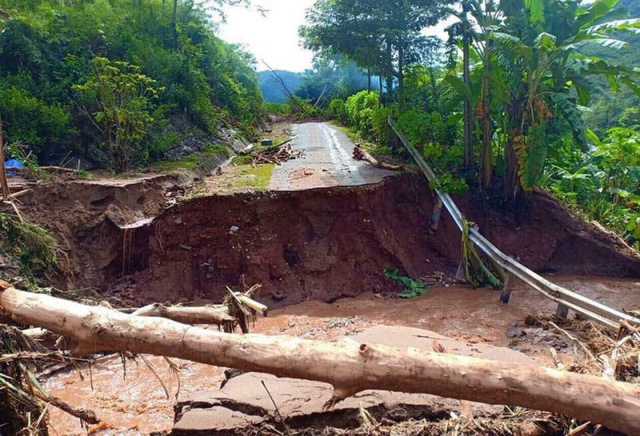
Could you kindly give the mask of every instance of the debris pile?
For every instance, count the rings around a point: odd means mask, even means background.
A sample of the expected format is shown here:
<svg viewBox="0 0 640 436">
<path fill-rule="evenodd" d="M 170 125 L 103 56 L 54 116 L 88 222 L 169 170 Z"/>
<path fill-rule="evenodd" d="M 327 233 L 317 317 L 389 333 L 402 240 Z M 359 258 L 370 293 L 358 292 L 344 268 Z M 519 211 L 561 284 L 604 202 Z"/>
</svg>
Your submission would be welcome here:
<svg viewBox="0 0 640 436">
<path fill-rule="evenodd" d="M 291 139 L 281 144 L 268 148 L 265 150 L 253 153 L 252 165 L 272 163 L 277 165 L 290 160 L 302 157 L 304 153 L 302 150 L 293 150 L 290 143 Z"/>
<path fill-rule="evenodd" d="M 567 320 L 556 317 L 540 316 L 528 316 L 525 322 L 528 327 L 538 327 L 548 331 L 553 331 L 577 345 L 574 362 L 567 367 L 559 362 L 555 362 L 559 368 L 582 374 L 589 374 L 604 377 L 608 379 L 637 384 L 640 380 L 640 329 L 624 321 L 622 321 L 618 332 L 577 316 L 574 320 Z"/>
<path fill-rule="evenodd" d="M 12 324 L 23 319 L 7 310 L 11 297 L 0 302 L 0 396 L 0 433 L 17 434 L 25 430 L 34 435 L 47 435 L 48 409 L 53 406 L 81 420 L 84 425 L 103 424 L 92 410 L 75 407 L 58 398 L 47 393 L 39 381 L 44 377 L 67 368 L 81 369 L 88 366 L 90 377 L 92 365 L 105 357 L 97 345 L 99 341 L 97 337 L 93 346 L 82 348 L 80 343 L 76 340 L 61 336 L 43 328 L 26 328 L 22 330 Z M 260 288 L 260 283 L 248 288 L 245 284 L 243 292 L 236 292 L 227 287 L 228 295 L 220 305 L 187 306 L 156 303 L 140 308 L 115 308 L 106 301 L 91 301 L 90 305 L 79 306 L 103 315 L 149 318 L 165 318 L 178 322 L 177 326 L 192 326 L 198 324 L 216 325 L 227 333 L 233 333 L 238 325 L 243 333 L 249 333 L 249 324 L 256 321 L 258 315 L 267 316 L 268 308 L 252 298 Z M 116 349 L 112 350 L 107 346 L 104 351 L 108 355 L 117 352 L 121 357 L 124 365 L 127 359 L 135 360 L 139 358 L 151 371 L 161 384 L 169 400 L 169 392 L 152 365 L 143 354 Z M 0 280 L 0 296 L 14 289 L 10 283 Z M 174 373 L 178 376 L 178 366 L 165 356 L 167 362 Z M 30 298 L 40 299 L 41 293 L 23 293 Z M 69 350 L 87 357 L 81 358 L 69 356 Z M 75 304 L 70 301 L 53 298 L 64 305 Z M 44 324 L 48 318 L 46 314 L 42 316 Z"/>
</svg>

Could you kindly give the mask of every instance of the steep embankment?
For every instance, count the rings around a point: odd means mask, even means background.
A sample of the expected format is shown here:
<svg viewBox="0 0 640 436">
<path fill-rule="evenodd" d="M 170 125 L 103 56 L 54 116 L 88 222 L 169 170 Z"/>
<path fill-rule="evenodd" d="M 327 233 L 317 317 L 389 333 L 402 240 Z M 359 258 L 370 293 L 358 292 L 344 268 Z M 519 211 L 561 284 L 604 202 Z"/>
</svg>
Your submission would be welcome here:
<svg viewBox="0 0 640 436">
<path fill-rule="evenodd" d="M 197 298 L 218 300 L 225 294 L 225 285 L 237 285 L 244 278 L 247 283 L 263 283 L 266 297 L 272 296 L 275 304 L 290 304 L 306 299 L 330 300 L 369 291 L 392 291 L 395 287 L 381 274 L 385 268 L 395 267 L 418 279 L 439 271 L 453 276 L 460 258 L 460 234 L 445 212 L 437 232 L 429 231 L 434 198 L 420 177 L 403 174 L 372 185 L 291 192 L 246 193 L 226 196 L 217 195 L 193 198 L 165 208 L 167 202 L 180 188 L 175 178 L 165 177 L 120 184 L 76 182 L 38 188 L 24 209 L 27 216 L 51 229 L 69 256 L 58 284 L 69 288 L 94 287 L 138 300 Z M 616 237 L 591 224 L 582 222 L 546 196 L 533 196 L 526 205 L 511 213 L 498 212 L 481 201 L 464 198 L 457 199 L 464 213 L 480 226 L 482 232 L 506 253 L 517 257 L 526 265 L 536 270 L 559 273 L 640 277 L 640 258 Z M 125 230 L 134 221 L 145 225 Z M 150 217 L 156 217 L 151 224 L 144 224 Z"/>
</svg>

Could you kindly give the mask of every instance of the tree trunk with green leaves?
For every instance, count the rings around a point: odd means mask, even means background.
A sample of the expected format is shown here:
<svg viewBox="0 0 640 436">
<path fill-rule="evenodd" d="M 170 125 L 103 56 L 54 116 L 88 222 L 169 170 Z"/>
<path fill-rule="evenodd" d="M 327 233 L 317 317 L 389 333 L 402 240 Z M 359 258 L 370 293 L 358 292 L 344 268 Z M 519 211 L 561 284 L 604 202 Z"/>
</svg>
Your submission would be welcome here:
<svg viewBox="0 0 640 436">
<path fill-rule="evenodd" d="M 172 35 L 173 49 L 178 52 L 178 43 L 177 20 L 178 0 L 174 0 L 173 5 L 172 16 L 172 20 L 171 24 L 172 28 Z"/>
<path fill-rule="evenodd" d="M 490 61 L 486 64 L 482 80 L 482 99 L 479 104 L 478 117 L 480 121 L 482 129 L 482 161 L 481 186 L 486 189 L 490 187 L 493 173 L 492 137 L 491 110 L 490 69 Z"/>
</svg>

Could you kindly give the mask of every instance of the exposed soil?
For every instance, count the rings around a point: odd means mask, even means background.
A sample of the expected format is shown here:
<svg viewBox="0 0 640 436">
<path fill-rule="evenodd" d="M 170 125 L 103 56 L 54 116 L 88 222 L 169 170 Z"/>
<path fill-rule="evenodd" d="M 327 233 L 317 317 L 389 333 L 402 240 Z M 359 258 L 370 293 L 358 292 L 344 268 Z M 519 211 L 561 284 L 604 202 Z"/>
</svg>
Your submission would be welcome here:
<svg viewBox="0 0 640 436">
<path fill-rule="evenodd" d="M 428 232 L 434 199 L 419 177 L 406 175 L 384 179 L 379 184 L 306 191 L 198 197 L 166 210 L 149 228 L 137 230 L 132 243 L 133 265 L 139 270 L 114 285 L 123 296 L 135 295 L 149 300 L 186 298 L 218 301 L 224 294 L 226 285 L 238 285 L 242 275 L 250 283 L 262 283 L 272 305 L 290 304 L 309 299 L 328 301 L 365 292 L 391 292 L 398 290 L 381 273 L 388 267 L 398 268 L 411 277 L 420 278 L 440 272 L 453 276 L 460 259 L 460 235 L 452 220 L 445 215 L 437 232 Z M 534 269 L 565 274 L 638 277 L 640 273 L 640 257 L 615 236 L 574 217 L 556 203 L 544 197 L 534 196 L 523 210 L 512 216 L 486 211 L 482 204 L 461 201 L 462 209 L 498 247 Z M 113 253 L 112 270 L 116 271 L 122 263 L 120 251 Z"/>
<path fill-rule="evenodd" d="M 394 267 L 414 278 L 422 278 L 442 273 L 447 277 L 454 276 L 460 257 L 460 234 L 452 220 L 444 212 L 438 231 L 429 232 L 434 199 L 422 177 L 404 174 L 370 185 L 289 192 L 246 193 L 230 195 L 211 195 L 176 201 L 184 192 L 184 181 L 175 176 L 158 176 L 144 179 L 97 182 L 79 181 L 36 185 L 33 193 L 24 198 L 24 215 L 48 228 L 59 241 L 70 261 L 61 263 L 61 272 L 55 283 L 65 289 L 94 288 L 136 302 L 190 299 L 221 300 L 227 285 L 239 285 L 242 275 L 248 283 L 262 283 L 273 307 L 312 299 L 328 301 L 365 292 L 393 292 L 399 289 L 382 275 L 384 269 Z M 508 214 L 480 199 L 456 198 L 463 213 L 479 225 L 482 232 L 500 248 L 533 269 L 549 273 L 623 277 L 640 277 L 640 257 L 613 234 L 593 224 L 585 223 L 554 201 L 542 195 L 533 195 L 525 205 Z"/>
<path fill-rule="evenodd" d="M 123 228 L 160 214 L 164 208 L 176 202 L 176 198 L 185 193 L 184 186 L 190 183 L 184 177 L 175 175 L 156 175 L 131 179 L 102 179 L 98 181 L 81 180 L 64 182 L 59 180 L 52 182 L 26 183 L 20 187 L 33 189 L 31 193 L 21 199 L 23 204 L 20 208 L 26 218 L 47 228 L 57 240 L 59 247 L 64 253 L 60 258 L 60 274 L 52 278 L 56 286 L 66 289 L 91 288 L 104 289 L 103 284 L 109 281 L 116 272 L 109 268 L 115 252 L 122 252 Z"/>
</svg>

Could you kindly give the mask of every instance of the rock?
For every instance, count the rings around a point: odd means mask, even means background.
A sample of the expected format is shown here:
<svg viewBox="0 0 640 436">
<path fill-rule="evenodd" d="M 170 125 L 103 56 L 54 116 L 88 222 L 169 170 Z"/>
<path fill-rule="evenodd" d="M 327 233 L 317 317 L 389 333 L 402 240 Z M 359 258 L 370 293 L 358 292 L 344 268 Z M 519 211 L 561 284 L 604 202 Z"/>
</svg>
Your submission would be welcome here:
<svg viewBox="0 0 640 436">
<path fill-rule="evenodd" d="M 426 394 L 411 394 L 374 390 L 363 391 L 339 403 L 332 410 L 324 411 L 323 406 L 331 397 L 333 389 L 329 384 L 312 381 L 276 377 L 268 374 L 245 373 L 228 379 L 220 390 L 194 392 L 179 400 L 176 409 L 176 422 L 172 435 L 212 434 L 234 434 L 263 423 L 280 425 L 276 418 L 273 403 L 262 384 L 264 382 L 286 423 L 292 428 L 333 426 L 343 428 L 353 428 L 359 425 L 358 418 L 361 408 L 366 409 L 377 420 L 403 421 L 409 419 L 438 419 L 449 416 L 451 412 L 460 413 L 460 401 Z M 519 352 L 486 344 L 470 344 L 454 340 L 430 331 L 407 327 L 375 326 L 347 339 L 359 343 L 376 343 L 399 347 L 411 347 L 434 351 L 434 346 L 443 347 L 449 353 L 515 362 L 534 363 L 531 359 Z M 476 403 L 470 403 L 475 417 L 498 416 L 504 407 Z"/>
<path fill-rule="evenodd" d="M 171 435 L 205 435 L 209 436 L 234 434 L 234 430 L 248 427 L 262 422 L 266 419 L 251 415 L 245 414 L 241 412 L 231 410 L 225 407 L 217 406 L 207 408 L 195 408 L 186 413 L 174 426 Z"/>
</svg>

